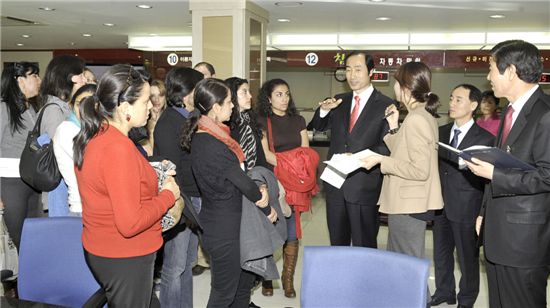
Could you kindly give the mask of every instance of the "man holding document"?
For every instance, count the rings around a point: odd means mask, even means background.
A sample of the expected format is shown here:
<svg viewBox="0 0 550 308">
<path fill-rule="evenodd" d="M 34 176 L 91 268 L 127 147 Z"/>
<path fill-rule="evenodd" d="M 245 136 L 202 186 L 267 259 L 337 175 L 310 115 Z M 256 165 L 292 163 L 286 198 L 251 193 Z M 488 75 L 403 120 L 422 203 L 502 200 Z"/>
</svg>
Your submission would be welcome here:
<svg viewBox="0 0 550 308">
<path fill-rule="evenodd" d="M 536 167 L 536 170 L 517 170 L 498 168 L 489 163 L 473 158 L 471 162 L 466 162 L 474 174 L 492 180 L 486 187 L 481 214 L 483 221 L 481 228 L 485 253 L 489 292 L 489 303 L 491 307 L 546 307 L 546 288 L 550 270 L 550 101 L 537 84 L 543 68 L 538 49 L 532 44 L 519 40 L 500 42 L 491 50 L 490 69 L 487 77 L 497 97 L 505 97 L 511 102 L 502 118 L 497 137 L 497 146 L 519 159 Z"/>
<path fill-rule="evenodd" d="M 449 304 L 455 304 L 457 299 L 455 288 L 454 265 L 454 251 L 456 247 L 461 274 L 458 297 L 459 307 L 473 307 L 479 292 L 479 250 L 474 226 L 480 210 L 486 179 L 477 176 L 468 170 L 457 154 L 439 146 L 439 173 L 444 204 L 443 210 L 436 211 L 433 226 L 435 283 L 437 289 L 432 297 L 431 305 L 435 306 L 445 302 Z M 481 91 L 473 85 L 467 84 L 462 84 L 455 87 L 451 94 L 449 104 L 449 117 L 455 121 L 439 127 L 439 141 L 457 148 L 462 149 L 475 145 L 493 146 L 494 142 L 494 136 L 474 122 L 473 116 L 482 98 Z"/>
<path fill-rule="evenodd" d="M 368 149 L 384 155 L 390 153 L 382 140 L 388 130 L 388 126 L 384 118 L 386 108 L 392 104 L 392 100 L 375 89 L 370 82 L 370 77 L 373 72 L 374 62 L 373 57 L 363 52 L 353 52 L 346 57 L 346 76 L 348 84 L 353 91 L 336 96 L 322 101 L 309 126 L 319 131 L 331 130 L 331 138 L 328 159 L 336 154 L 355 153 Z M 327 221 L 331 245 L 346 246 L 350 245 L 376 248 L 379 225 L 378 209 L 377 202 L 379 197 L 382 181 L 381 170 L 377 167 L 370 170 L 360 168 L 348 174 L 340 188 L 335 187 L 329 184 L 325 185 L 327 208 Z"/>
</svg>

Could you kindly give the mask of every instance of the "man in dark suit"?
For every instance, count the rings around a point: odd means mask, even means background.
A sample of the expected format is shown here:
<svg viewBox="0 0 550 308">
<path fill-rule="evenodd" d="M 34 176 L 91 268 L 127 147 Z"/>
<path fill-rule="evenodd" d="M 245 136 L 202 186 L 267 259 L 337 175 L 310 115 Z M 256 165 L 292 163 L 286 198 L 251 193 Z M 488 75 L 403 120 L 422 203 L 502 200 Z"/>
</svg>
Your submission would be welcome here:
<svg viewBox="0 0 550 308">
<path fill-rule="evenodd" d="M 496 96 L 507 98 L 510 104 L 502 118 L 497 137 L 497 146 L 519 159 L 534 166 L 536 170 L 525 171 L 497 168 L 490 163 L 475 159 L 466 165 L 476 174 L 492 181 L 486 187 L 481 214 L 483 218 L 482 233 L 488 281 L 490 307 L 546 307 L 546 288 L 550 270 L 550 98 L 539 88 L 538 83 L 543 67 L 538 49 L 532 44 L 519 40 L 500 42 L 491 50 L 490 69 L 488 77 Z"/>
<path fill-rule="evenodd" d="M 388 132 L 388 125 L 384 119 L 386 107 L 393 103 L 391 99 L 376 90 L 371 84 L 370 79 L 374 66 L 373 57 L 363 52 L 352 52 L 346 58 L 346 78 L 352 92 L 337 95 L 322 102 L 308 126 L 320 131 L 331 129 L 331 138 L 328 159 L 334 154 L 341 153 L 354 153 L 368 148 L 385 156 L 389 152 L 383 141 L 383 136 Z M 348 175 L 341 189 L 325 184 L 327 208 L 327 221 L 331 245 L 349 246 L 350 245 L 376 248 L 379 225 L 378 208 L 377 203 L 381 188 L 382 178 L 379 167 L 369 170 L 361 168 Z"/>
<path fill-rule="evenodd" d="M 454 271 L 454 251 L 456 247 L 461 274 L 458 297 L 459 307 L 472 307 L 479 292 L 479 251 L 475 229 L 475 223 L 481 207 L 485 179 L 474 175 L 456 155 L 440 147 L 439 152 L 439 170 L 444 202 L 444 208 L 436 213 L 433 226 L 435 279 L 436 289 L 430 305 L 435 306 L 445 302 L 452 304 L 456 303 L 456 297 Z M 492 146 L 494 142 L 494 136 L 474 122 L 473 115 L 482 98 L 481 91 L 473 85 L 467 84 L 461 84 L 454 88 L 450 97 L 449 108 L 449 117 L 455 121 L 439 128 L 439 141 L 460 149 L 464 149 L 474 145 L 481 145 Z"/>
</svg>

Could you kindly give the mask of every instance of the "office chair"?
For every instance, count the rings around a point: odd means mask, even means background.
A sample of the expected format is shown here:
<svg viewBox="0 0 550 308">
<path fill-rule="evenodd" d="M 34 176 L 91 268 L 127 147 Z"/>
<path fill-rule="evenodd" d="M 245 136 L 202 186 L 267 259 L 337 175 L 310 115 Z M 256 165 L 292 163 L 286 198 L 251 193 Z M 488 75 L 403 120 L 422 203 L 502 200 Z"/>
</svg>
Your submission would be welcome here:
<svg viewBox="0 0 550 308">
<path fill-rule="evenodd" d="M 310 307 L 374 307 L 378 308 L 387 307 L 417 307 L 425 308 L 427 303 L 427 294 L 429 267 L 429 261 L 427 260 L 387 251 L 361 247 L 340 247 L 336 246 L 322 247 L 311 247 L 304 247 L 301 295 L 301 306 L 305 308 Z"/>
<path fill-rule="evenodd" d="M 49 218 L 29 218 L 24 221 L 19 256 L 18 292 L 20 299 L 69 307 L 101 307 L 107 302 L 104 293 L 90 271 L 85 261 L 81 238 L 82 232 L 82 219 L 78 217 L 53 217 Z"/>
</svg>

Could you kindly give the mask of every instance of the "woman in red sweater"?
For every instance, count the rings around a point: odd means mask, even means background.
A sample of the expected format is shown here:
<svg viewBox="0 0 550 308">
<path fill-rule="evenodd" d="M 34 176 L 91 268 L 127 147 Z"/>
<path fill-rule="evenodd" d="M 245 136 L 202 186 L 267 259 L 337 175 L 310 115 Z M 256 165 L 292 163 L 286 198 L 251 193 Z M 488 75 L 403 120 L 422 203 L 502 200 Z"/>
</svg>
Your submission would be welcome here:
<svg viewBox="0 0 550 308">
<path fill-rule="evenodd" d="M 152 105 L 150 101 L 150 87 L 145 78 L 129 65 L 115 65 L 104 74 L 99 81 L 96 94 L 83 100 L 80 107 L 82 127 L 74 142 L 74 151 L 77 179 L 82 200 L 84 228 L 82 238 L 87 262 L 92 272 L 106 292 L 109 306 L 120 307 L 138 307 L 161 306 L 152 294 L 153 278 L 153 267 L 156 251 L 162 246 L 160 219 L 173 204 L 180 194 L 179 188 L 172 177 L 168 177 L 159 193 L 156 173 L 127 136 L 128 132 L 131 128 L 145 125 Z"/>
</svg>

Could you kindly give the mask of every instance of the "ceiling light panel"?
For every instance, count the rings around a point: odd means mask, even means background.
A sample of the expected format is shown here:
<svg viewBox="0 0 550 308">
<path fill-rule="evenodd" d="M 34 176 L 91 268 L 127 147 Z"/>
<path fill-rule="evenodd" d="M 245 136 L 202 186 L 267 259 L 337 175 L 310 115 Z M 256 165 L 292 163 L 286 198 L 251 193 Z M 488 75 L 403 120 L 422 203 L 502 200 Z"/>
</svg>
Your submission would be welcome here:
<svg viewBox="0 0 550 308">
<path fill-rule="evenodd" d="M 487 44 L 496 44 L 506 40 L 519 39 L 527 41 L 533 44 L 550 44 L 550 32 L 488 32 L 487 35 Z"/>
<path fill-rule="evenodd" d="M 413 45 L 444 45 L 477 44 L 485 44 L 485 33 L 410 33 L 410 44 Z"/>
<path fill-rule="evenodd" d="M 388 33 L 386 34 L 339 34 L 338 43 L 340 45 L 407 45 L 409 42 L 409 33 Z"/>
<path fill-rule="evenodd" d="M 128 36 L 128 47 L 130 48 L 142 50 L 165 51 L 191 50 L 192 44 L 192 36 Z"/>
<path fill-rule="evenodd" d="M 272 45 L 276 46 L 279 45 L 287 45 L 285 46 L 300 45 L 302 46 L 307 45 L 336 45 L 338 41 L 338 34 L 297 34 L 299 35 L 291 34 L 272 34 L 270 40 Z"/>
</svg>

